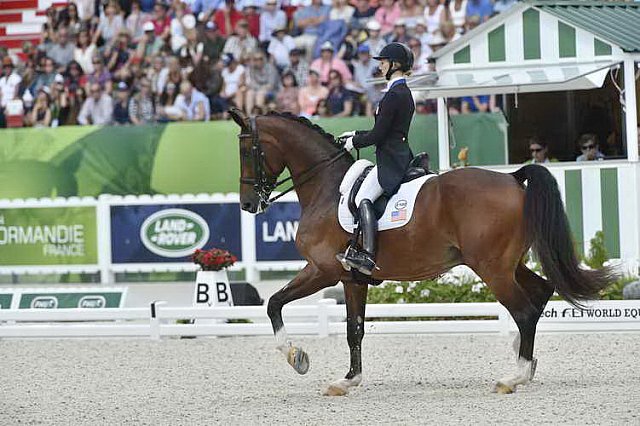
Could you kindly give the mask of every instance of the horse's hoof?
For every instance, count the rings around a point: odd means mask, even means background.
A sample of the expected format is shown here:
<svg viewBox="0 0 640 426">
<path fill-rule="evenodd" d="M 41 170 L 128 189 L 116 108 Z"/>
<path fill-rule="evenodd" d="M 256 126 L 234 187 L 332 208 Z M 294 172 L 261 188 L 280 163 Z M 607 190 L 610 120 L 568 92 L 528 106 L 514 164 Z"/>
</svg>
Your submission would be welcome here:
<svg viewBox="0 0 640 426">
<path fill-rule="evenodd" d="M 348 391 L 346 387 L 338 384 L 330 384 L 323 392 L 324 397 L 325 396 L 344 396 L 346 395 Z"/>
<path fill-rule="evenodd" d="M 309 357 L 307 353 L 298 347 L 292 346 L 289 350 L 287 359 L 289 364 L 293 367 L 295 371 L 302 375 L 306 374 L 308 372 L 310 365 Z"/>
<path fill-rule="evenodd" d="M 515 387 L 508 386 L 508 385 L 501 382 L 497 382 L 494 386 L 493 392 L 495 393 L 504 394 L 510 394 L 515 392 Z"/>
</svg>

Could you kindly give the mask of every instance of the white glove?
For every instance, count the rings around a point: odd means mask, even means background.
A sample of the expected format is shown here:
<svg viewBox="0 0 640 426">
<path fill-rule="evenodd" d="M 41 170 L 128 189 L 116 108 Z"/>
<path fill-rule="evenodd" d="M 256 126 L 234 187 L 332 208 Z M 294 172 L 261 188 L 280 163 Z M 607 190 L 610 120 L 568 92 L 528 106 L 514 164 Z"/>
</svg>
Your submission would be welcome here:
<svg viewBox="0 0 640 426">
<path fill-rule="evenodd" d="M 354 148 L 353 141 L 353 136 L 350 136 L 346 138 L 345 141 L 343 148 L 344 149 L 348 151 L 354 150 L 352 149 Z"/>
<path fill-rule="evenodd" d="M 356 132 L 357 131 L 346 131 L 348 132 L 343 132 L 342 134 L 338 136 L 338 139 L 347 138 L 347 137 L 351 137 L 355 136 Z"/>
</svg>

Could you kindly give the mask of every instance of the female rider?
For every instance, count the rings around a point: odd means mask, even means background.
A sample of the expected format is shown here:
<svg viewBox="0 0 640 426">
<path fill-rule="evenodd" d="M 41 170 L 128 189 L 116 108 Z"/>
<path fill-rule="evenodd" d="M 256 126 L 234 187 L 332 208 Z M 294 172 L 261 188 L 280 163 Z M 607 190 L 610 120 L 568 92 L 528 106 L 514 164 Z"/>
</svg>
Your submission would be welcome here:
<svg viewBox="0 0 640 426">
<path fill-rule="evenodd" d="M 340 253 L 336 257 L 348 271 L 354 268 L 366 275 L 371 275 L 375 267 L 377 222 L 373 206 L 374 201 L 383 194 L 389 197 L 396 192 L 413 157 L 408 141 L 409 128 L 415 110 L 415 106 L 411 92 L 407 86 L 405 77 L 409 75 L 414 61 L 412 51 L 402 43 L 390 43 L 382 49 L 379 55 L 373 58 L 380 61 L 379 67 L 388 82 L 385 95 L 380 102 L 376 111 L 374 128 L 370 131 L 346 132 L 338 137 L 345 142 L 344 148 L 349 151 L 354 148 L 362 148 L 372 145 L 376 145 L 376 156 L 377 164 L 366 177 L 355 199 L 358 209 L 359 223 L 363 233 L 363 250 L 359 251 L 354 247 L 349 247 L 345 253 Z"/>
</svg>

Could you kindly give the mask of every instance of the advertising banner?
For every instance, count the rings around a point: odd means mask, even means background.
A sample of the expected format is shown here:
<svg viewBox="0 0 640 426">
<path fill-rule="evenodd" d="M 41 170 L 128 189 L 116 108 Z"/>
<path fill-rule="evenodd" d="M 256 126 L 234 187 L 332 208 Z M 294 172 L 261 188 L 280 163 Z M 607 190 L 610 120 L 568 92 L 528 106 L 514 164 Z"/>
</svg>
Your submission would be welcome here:
<svg viewBox="0 0 640 426">
<path fill-rule="evenodd" d="M 298 227 L 301 210 L 298 202 L 278 202 L 271 205 L 267 211 L 256 216 L 255 224 L 256 246 L 256 260 L 261 261 L 271 261 L 302 260 L 295 245 L 295 238 Z"/>
<path fill-rule="evenodd" d="M 124 299 L 124 290 L 112 291 L 99 291 L 83 292 L 67 291 L 60 289 L 55 292 L 40 291 L 38 292 L 25 292 L 20 295 L 19 309 L 59 309 L 82 308 L 91 309 L 118 308 L 122 306 Z"/>
<path fill-rule="evenodd" d="M 0 293 L 0 309 L 10 309 L 11 307 L 12 302 L 13 298 L 13 294 L 11 293 Z"/>
<path fill-rule="evenodd" d="M 121 205 L 111 206 L 111 246 L 113 263 L 168 263 L 191 262 L 190 256 L 197 249 L 219 248 L 228 250 L 242 261 L 240 209 L 238 203 L 224 203 L 220 204 L 206 203 L 186 203 L 184 204 L 137 205 Z"/>
<path fill-rule="evenodd" d="M 18 208 L 0 208 L 0 266 L 65 265 L 88 265 L 97 264 L 97 234 L 96 207 L 83 207 Z"/>
</svg>

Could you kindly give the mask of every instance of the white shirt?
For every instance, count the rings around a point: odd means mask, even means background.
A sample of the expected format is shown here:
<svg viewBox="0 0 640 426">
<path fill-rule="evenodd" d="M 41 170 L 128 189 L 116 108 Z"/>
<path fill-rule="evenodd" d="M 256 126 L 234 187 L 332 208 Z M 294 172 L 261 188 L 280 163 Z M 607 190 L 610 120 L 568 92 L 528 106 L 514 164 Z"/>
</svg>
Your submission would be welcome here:
<svg viewBox="0 0 640 426">
<path fill-rule="evenodd" d="M 86 74 L 90 74 L 94 72 L 92 60 L 95 53 L 96 46 L 94 44 L 90 44 L 84 51 L 77 47 L 74 50 L 74 60 L 79 63 L 85 75 Z"/>
<path fill-rule="evenodd" d="M 225 92 L 223 95 L 227 97 L 235 95 L 239 87 L 239 84 L 242 76 L 245 72 L 245 67 L 242 65 L 237 65 L 236 69 L 231 73 L 228 68 L 223 68 L 222 75 L 225 86 Z"/>
<path fill-rule="evenodd" d="M 355 8 L 349 5 L 347 5 L 340 9 L 333 7 L 330 12 L 330 18 L 328 19 L 335 20 L 342 20 L 348 23 L 351 19 L 355 11 Z"/>
<path fill-rule="evenodd" d="M 427 26 L 427 31 L 430 33 L 434 33 L 440 30 L 441 17 L 444 12 L 444 5 L 438 5 L 435 11 L 431 16 L 429 13 L 429 7 L 425 7 L 424 16 Z"/>
<path fill-rule="evenodd" d="M 7 103 L 11 100 L 13 100 L 16 94 L 16 90 L 17 86 L 21 83 L 22 79 L 14 70 L 9 76 L 3 76 L 0 80 L 0 106 L 3 108 L 7 106 Z"/>
<path fill-rule="evenodd" d="M 399 80 L 404 79 L 406 80 L 406 76 L 402 76 L 400 77 L 396 77 L 387 82 L 387 85 L 383 92 L 387 92 L 395 82 Z"/>
<path fill-rule="evenodd" d="M 296 47 L 295 42 L 291 36 L 285 35 L 281 41 L 277 37 L 272 37 L 268 47 L 268 52 L 274 59 L 277 65 L 281 67 L 288 67 L 290 64 L 289 56 L 289 52 Z"/>
</svg>

